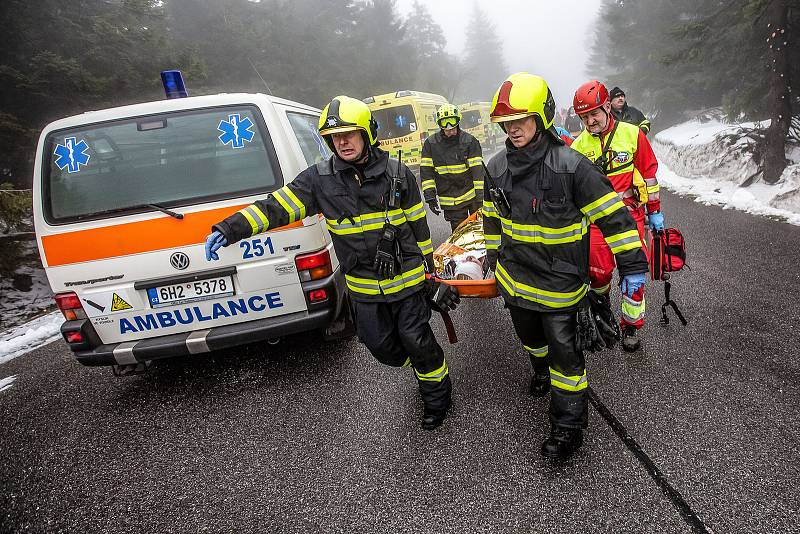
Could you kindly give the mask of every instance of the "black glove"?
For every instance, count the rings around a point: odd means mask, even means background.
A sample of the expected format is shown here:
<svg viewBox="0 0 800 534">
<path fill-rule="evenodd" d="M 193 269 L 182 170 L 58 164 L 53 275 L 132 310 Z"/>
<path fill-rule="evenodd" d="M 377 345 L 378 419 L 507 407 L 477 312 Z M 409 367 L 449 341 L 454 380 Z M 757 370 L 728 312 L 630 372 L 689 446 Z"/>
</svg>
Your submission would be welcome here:
<svg viewBox="0 0 800 534">
<path fill-rule="evenodd" d="M 384 225 L 381 237 L 378 242 L 377 250 L 373 265 L 375 272 L 383 279 L 390 279 L 395 277 L 398 271 L 397 266 L 396 227 L 388 223 Z"/>
<path fill-rule="evenodd" d="M 432 253 L 425 255 L 424 260 L 425 261 L 426 269 L 425 269 L 427 273 L 434 273 L 435 271 L 435 267 L 434 258 Z"/>
<path fill-rule="evenodd" d="M 431 199 L 427 199 L 426 201 L 432 213 L 433 213 L 438 216 L 441 213 L 439 204 L 437 199 L 435 197 Z"/>
<path fill-rule="evenodd" d="M 599 334 L 603 341 L 606 348 L 612 349 L 621 338 L 619 323 L 613 313 L 608 296 L 601 296 L 590 290 L 587 297 L 589 302 L 592 315 Z"/>
<path fill-rule="evenodd" d="M 576 346 L 580 350 L 586 350 L 597 352 L 607 349 L 612 349 L 621 337 L 619 325 L 610 306 L 610 302 L 607 297 L 602 297 L 590 290 L 587 296 L 588 305 L 577 312 Z"/>
<path fill-rule="evenodd" d="M 493 272 L 497 270 L 496 269 L 498 258 L 498 252 L 495 250 L 487 250 L 486 260 L 489 266 Z"/>
<path fill-rule="evenodd" d="M 587 306 L 578 310 L 576 315 L 577 323 L 575 338 L 577 350 L 581 351 L 586 350 L 593 352 L 597 352 L 607 347 L 601 337 L 594 320 L 590 308 Z"/>
<path fill-rule="evenodd" d="M 455 310 L 460 302 L 460 297 L 456 288 L 446 284 L 434 278 L 430 278 L 427 282 L 428 286 L 428 299 L 431 305 L 432 309 L 440 313 L 449 312 L 447 311 Z"/>
</svg>

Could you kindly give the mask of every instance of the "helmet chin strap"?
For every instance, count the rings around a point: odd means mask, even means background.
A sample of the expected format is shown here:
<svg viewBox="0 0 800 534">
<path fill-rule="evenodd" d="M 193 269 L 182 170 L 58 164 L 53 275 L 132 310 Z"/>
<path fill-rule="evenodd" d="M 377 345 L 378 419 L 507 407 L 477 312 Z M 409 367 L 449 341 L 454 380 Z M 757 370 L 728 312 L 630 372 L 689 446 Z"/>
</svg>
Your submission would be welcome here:
<svg viewBox="0 0 800 534">
<path fill-rule="evenodd" d="M 370 146 L 368 137 L 366 133 L 362 131 L 361 134 L 363 142 L 363 148 L 361 153 L 355 163 L 364 163 L 369 160 L 370 150 Z"/>
<path fill-rule="evenodd" d="M 607 111 L 603 108 L 604 113 L 605 111 L 606 117 L 606 125 L 602 133 L 608 132 L 612 127 L 612 117 L 611 113 Z"/>
<path fill-rule="evenodd" d="M 532 139 L 531 144 L 537 143 L 541 138 L 545 130 L 543 122 L 538 115 L 534 115 L 535 125 L 536 123 L 537 130 Z"/>
<path fill-rule="evenodd" d="M 597 133 L 592 133 L 590 132 L 592 136 L 597 137 L 599 137 L 603 134 L 609 131 L 612 126 L 611 114 L 604 109 L 606 108 L 599 108 L 603 110 L 606 115 L 606 124 L 604 128 L 601 132 Z"/>
</svg>

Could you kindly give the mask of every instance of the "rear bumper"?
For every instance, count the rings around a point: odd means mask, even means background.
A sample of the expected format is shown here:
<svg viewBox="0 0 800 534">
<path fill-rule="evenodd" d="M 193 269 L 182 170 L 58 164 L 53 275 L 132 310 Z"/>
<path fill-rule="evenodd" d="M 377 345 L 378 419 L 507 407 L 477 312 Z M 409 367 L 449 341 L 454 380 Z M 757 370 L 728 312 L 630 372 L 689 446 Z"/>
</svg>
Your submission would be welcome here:
<svg viewBox="0 0 800 534">
<path fill-rule="evenodd" d="M 346 288 L 343 276 L 338 269 L 332 275 L 323 279 L 302 284 L 304 293 L 317 289 L 327 289 L 330 296 L 325 302 L 310 304 L 307 299 L 308 310 L 269 318 L 227 325 L 208 329 L 156 337 L 142 340 L 112 344 L 101 344 L 89 320 L 68 321 L 62 325 L 61 332 L 80 330 L 87 341 L 81 344 L 69 344 L 76 358 L 82 365 L 93 366 L 124 365 L 153 360 L 203 353 L 313 330 L 324 329 L 338 317 L 345 302 Z"/>
</svg>

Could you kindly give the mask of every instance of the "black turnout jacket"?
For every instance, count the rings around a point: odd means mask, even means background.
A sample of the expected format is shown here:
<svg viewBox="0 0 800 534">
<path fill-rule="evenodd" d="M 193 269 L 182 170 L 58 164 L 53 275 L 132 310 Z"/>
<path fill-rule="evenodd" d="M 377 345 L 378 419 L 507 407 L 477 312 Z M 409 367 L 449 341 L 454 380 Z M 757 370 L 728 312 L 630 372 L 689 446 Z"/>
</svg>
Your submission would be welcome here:
<svg viewBox="0 0 800 534">
<path fill-rule="evenodd" d="M 483 204 L 485 237 L 489 262 L 494 265 L 499 291 L 507 303 L 537 311 L 552 312 L 568 312 L 579 305 L 589 289 L 588 267 L 589 253 L 589 224 L 598 224 L 616 258 L 621 275 L 648 272 L 648 262 L 642 247 L 636 224 L 606 176 L 586 158 L 546 133 L 538 141 L 520 149 L 506 142 L 506 150 L 495 155 L 488 163 L 487 189 L 495 185 L 505 193 L 510 205 L 510 213 L 503 214 L 495 205 L 488 192 Z"/>
<path fill-rule="evenodd" d="M 441 130 L 426 140 L 423 146 L 420 167 L 421 184 L 426 201 L 439 197 L 439 205 L 445 210 L 458 209 L 461 205 L 472 201 L 476 198 L 481 199 L 484 185 L 484 176 L 482 150 L 479 141 L 472 135 L 459 129 L 458 135 L 447 137 Z"/>
<path fill-rule="evenodd" d="M 361 170 L 335 156 L 303 171 L 290 183 L 270 194 L 266 199 L 257 201 L 213 226 L 217 230 L 224 234 L 230 244 L 244 238 L 318 214 L 324 215 L 351 298 L 356 301 L 373 301 L 392 302 L 400 300 L 424 288 L 425 262 L 432 268 L 432 243 L 424 207 L 414 174 L 379 148 L 371 147 L 367 165 Z M 401 273 L 392 279 L 380 279 L 373 269 L 373 263 L 382 229 L 387 218 L 397 229 L 401 255 Z M 389 210 L 387 202 L 390 190 L 390 177 L 400 175 L 401 193 L 400 206 Z"/>
</svg>

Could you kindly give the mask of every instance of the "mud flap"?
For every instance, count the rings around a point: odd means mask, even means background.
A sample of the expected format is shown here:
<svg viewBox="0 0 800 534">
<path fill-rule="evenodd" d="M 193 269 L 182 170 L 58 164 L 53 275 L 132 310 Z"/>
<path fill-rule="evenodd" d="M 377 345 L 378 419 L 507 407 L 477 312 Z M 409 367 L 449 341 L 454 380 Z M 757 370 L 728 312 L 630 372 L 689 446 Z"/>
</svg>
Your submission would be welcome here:
<svg viewBox="0 0 800 534">
<path fill-rule="evenodd" d="M 117 364 L 112 365 L 112 373 L 117 377 L 124 377 L 144 374 L 149 370 L 152 365 L 152 360 L 147 360 L 144 362 L 139 362 L 135 364 L 125 364 L 121 365 Z"/>
<path fill-rule="evenodd" d="M 352 314 L 351 306 L 349 298 L 345 296 L 346 301 L 342 305 L 340 313 L 328 326 L 323 332 L 323 341 L 330 342 L 348 339 L 356 335 L 356 330 Z"/>
</svg>

